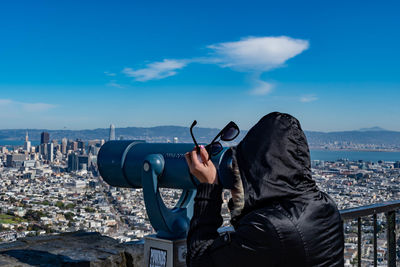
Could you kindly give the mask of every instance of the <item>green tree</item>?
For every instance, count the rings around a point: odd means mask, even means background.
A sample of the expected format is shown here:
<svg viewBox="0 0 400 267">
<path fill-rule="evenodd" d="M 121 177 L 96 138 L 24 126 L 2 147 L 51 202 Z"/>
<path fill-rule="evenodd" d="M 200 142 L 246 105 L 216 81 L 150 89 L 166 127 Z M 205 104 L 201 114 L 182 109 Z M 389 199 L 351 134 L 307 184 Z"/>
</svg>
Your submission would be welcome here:
<svg viewBox="0 0 400 267">
<path fill-rule="evenodd" d="M 64 207 L 67 209 L 73 209 L 77 206 L 75 204 L 71 203 L 68 204 Z"/>
<path fill-rule="evenodd" d="M 68 212 L 64 214 L 65 218 L 70 221 L 74 221 L 73 218 L 75 215 L 75 214 L 71 212 Z"/>
<path fill-rule="evenodd" d="M 90 207 L 86 207 L 85 210 L 87 212 L 91 213 L 95 212 L 95 209 Z"/>
<path fill-rule="evenodd" d="M 61 201 L 57 201 L 55 205 L 57 207 L 61 209 L 65 208 L 64 207 L 64 203 Z"/>
</svg>

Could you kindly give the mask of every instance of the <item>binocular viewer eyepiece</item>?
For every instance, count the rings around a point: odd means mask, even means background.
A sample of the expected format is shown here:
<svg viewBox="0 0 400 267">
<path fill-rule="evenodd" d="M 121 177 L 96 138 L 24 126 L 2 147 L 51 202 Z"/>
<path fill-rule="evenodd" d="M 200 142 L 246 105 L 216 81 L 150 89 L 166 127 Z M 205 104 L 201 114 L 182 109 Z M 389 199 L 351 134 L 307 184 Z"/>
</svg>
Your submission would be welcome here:
<svg viewBox="0 0 400 267">
<path fill-rule="evenodd" d="M 110 185 L 115 187 L 136 188 L 143 188 L 143 192 L 145 204 L 148 216 L 152 225 L 157 232 L 157 237 L 172 239 L 182 238 L 186 236 L 191 218 L 193 214 L 193 203 L 196 192 L 196 186 L 199 182 L 196 177 L 190 174 L 185 158 L 185 153 L 193 149 L 193 144 L 149 143 L 143 141 L 127 140 L 121 140 L 119 141 L 109 141 L 102 146 L 99 152 L 97 161 L 99 171 L 103 179 Z M 232 188 L 232 183 L 228 173 L 231 173 L 232 159 L 230 151 L 225 148 L 217 155 L 212 157 L 212 161 L 217 168 L 219 175 L 219 180 L 223 187 L 228 189 Z M 159 188 L 163 188 L 182 189 L 182 194 L 175 207 L 170 210 L 166 207 L 160 195 Z"/>
</svg>

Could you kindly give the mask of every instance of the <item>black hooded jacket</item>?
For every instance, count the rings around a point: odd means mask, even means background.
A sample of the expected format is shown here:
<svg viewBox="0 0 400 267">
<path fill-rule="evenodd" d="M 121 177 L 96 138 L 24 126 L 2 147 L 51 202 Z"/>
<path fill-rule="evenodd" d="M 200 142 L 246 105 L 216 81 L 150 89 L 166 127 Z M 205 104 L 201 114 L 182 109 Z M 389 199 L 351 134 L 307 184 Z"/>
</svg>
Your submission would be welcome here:
<svg viewBox="0 0 400 267">
<path fill-rule="evenodd" d="M 232 151 L 239 168 L 244 190 L 244 207 L 241 213 L 231 220 L 236 231 L 219 235 L 217 229 L 222 225 L 221 208 L 222 201 L 221 196 L 222 186 L 213 184 L 199 184 L 195 200 L 194 213 L 187 239 L 187 266 L 291 266 L 343 266 L 344 238 L 341 217 L 333 200 L 326 194 L 320 191 L 311 176 L 310 155 L 306 138 L 297 119 L 287 114 L 275 112 L 265 116 L 249 131 L 244 139 Z"/>
</svg>

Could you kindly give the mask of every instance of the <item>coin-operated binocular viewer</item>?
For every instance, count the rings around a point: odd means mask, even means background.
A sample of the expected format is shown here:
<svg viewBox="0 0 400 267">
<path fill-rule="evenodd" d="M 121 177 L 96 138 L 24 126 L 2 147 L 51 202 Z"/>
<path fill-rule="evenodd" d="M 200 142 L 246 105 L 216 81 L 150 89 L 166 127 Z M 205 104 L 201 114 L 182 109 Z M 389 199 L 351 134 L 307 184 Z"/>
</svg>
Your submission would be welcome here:
<svg viewBox="0 0 400 267">
<path fill-rule="evenodd" d="M 104 144 L 98 153 L 98 169 L 104 180 L 111 186 L 130 188 L 143 188 L 143 193 L 146 210 L 150 221 L 157 233 L 155 237 L 147 237 L 145 241 L 145 259 L 148 263 L 157 260 L 156 266 L 185 266 L 186 244 L 185 239 L 193 212 L 193 206 L 198 180 L 190 174 L 184 155 L 187 152 L 193 149 L 193 144 L 148 143 L 141 141 L 124 141 L 110 141 Z M 225 188 L 232 188 L 232 185 L 224 173 L 228 173 L 232 163 L 230 150 L 223 149 L 219 154 L 211 157 L 219 173 L 219 180 Z M 182 193 L 175 207 L 171 209 L 167 208 L 162 199 L 159 188 L 182 189 Z M 165 265 L 162 263 L 165 257 Z"/>
</svg>

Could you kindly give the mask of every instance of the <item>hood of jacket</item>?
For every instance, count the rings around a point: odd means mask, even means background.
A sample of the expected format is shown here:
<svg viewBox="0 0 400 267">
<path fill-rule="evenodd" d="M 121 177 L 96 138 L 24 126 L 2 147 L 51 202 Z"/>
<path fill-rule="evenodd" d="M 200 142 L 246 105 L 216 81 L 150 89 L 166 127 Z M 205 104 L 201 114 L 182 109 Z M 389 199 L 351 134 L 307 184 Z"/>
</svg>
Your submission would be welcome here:
<svg viewBox="0 0 400 267">
<path fill-rule="evenodd" d="M 234 159 L 237 163 L 243 185 L 244 197 L 244 207 L 241 212 L 240 217 L 270 201 L 275 201 L 283 198 L 288 199 L 300 196 L 317 189 L 315 182 L 312 178 L 311 171 L 310 154 L 307 140 L 298 120 L 291 115 L 277 112 L 273 112 L 263 117 L 256 125 L 252 127 L 244 138 L 237 146 L 232 148 L 232 152 Z"/>
</svg>

